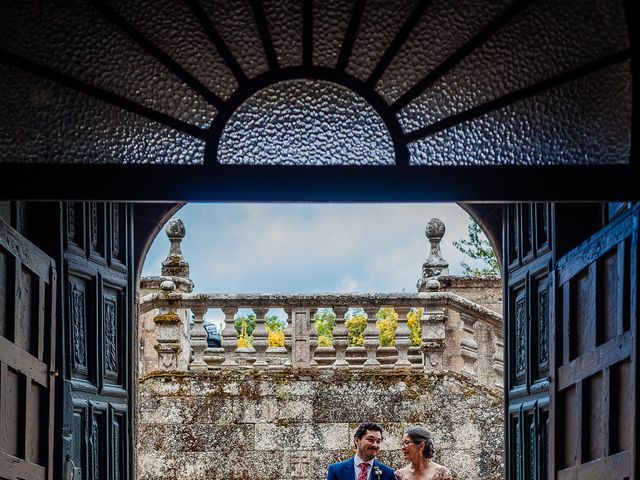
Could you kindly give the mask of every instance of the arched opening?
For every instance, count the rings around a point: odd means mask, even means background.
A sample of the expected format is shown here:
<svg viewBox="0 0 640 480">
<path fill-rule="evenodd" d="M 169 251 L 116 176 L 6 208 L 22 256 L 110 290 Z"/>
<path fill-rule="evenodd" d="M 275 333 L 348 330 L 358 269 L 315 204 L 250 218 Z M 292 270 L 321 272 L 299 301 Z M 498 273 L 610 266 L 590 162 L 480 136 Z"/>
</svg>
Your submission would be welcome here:
<svg viewBox="0 0 640 480">
<path fill-rule="evenodd" d="M 166 240 L 159 256 L 171 270 L 188 261 L 192 280 L 218 274 L 222 279 L 213 290 L 196 286 L 188 297 L 198 297 L 205 303 L 190 308 L 176 301 L 174 310 L 186 323 L 174 333 L 174 343 L 195 332 L 201 322 L 208 334 L 202 352 L 203 368 L 193 363 L 198 354 L 198 334 L 183 343 L 169 372 L 163 373 L 156 341 L 160 324 L 153 320 L 167 310 L 145 311 L 140 318 L 139 366 L 143 371 L 138 404 L 138 475 L 168 475 L 172 469 L 197 471 L 201 475 L 249 476 L 246 463 L 233 461 L 235 451 L 252 458 L 268 453 L 276 462 L 260 474 L 280 478 L 323 476 L 329 463 L 349 454 L 353 424 L 366 420 L 377 421 L 386 427 L 381 459 L 398 468 L 405 464 L 399 446 L 400 431 L 411 423 L 427 424 L 439 445 L 437 460 L 463 476 L 500 476 L 504 473 L 499 460 L 490 465 L 476 460 L 484 456 L 502 457 L 502 345 L 501 288 L 499 280 L 463 277 L 460 265 L 453 265 L 451 240 L 466 235 L 468 214 L 459 208 L 457 218 L 448 220 L 447 247 L 441 247 L 437 231 L 430 238 L 451 264 L 452 275 L 439 271 L 443 266 L 435 262 L 423 229 L 427 217 L 444 211 L 441 205 L 254 205 L 250 218 L 260 217 L 258 224 L 241 224 L 246 236 L 265 243 L 269 224 L 278 224 L 282 235 L 295 229 L 304 230 L 332 214 L 332 228 L 311 230 L 325 241 L 311 244 L 308 251 L 296 256 L 293 244 L 287 241 L 277 261 L 307 256 L 326 257 L 330 268 L 323 270 L 312 263 L 296 266 L 314 276 L 322 275 L 355 254 L 355 246 L 340 257 L 336 252 L 345 241 L 336 227 L 343 224 L 351 233 L 348 245 L 374 243 L 376 225 L 404 238 L 404 249 L 414 252 L 413 265 L 403 267 L 398 258 L 382 269 L 409 268 L 413 274 L 405 288 L 370 289 L 366 287 L 349 292 L 337 278 L 333 289 L 304 287 L 299 277 L 290 288 L 250 283 L 251 271 L 259 269 L 250 249 L 231 233 L 236 242 L 211 241 L 215 232 L 200 230 L 191 222 L 179 236 L 184 260 L 177 261 Z M 232 330 L 243 305 L 265 322 L 278 306 L 291 326 L 283 332 L 283 347 L 255 351 L 240 349 L 239 333 Z M 320 346 L 318 333 L 300 333 L 300 328 L 314 328 L 314 311 L 326 312 L 343 316 L 337 327 L 345 328 L 350 346 L 344 351 L 334 345 Z M 438 295 L 452 295 L 447 304 L 415 303 L 420 313 L 413 319 L 408 305 L 419 297 L 410 293 L 421 275 L 433 275 L 443 283 Z M 202 213 L 175 217 L 192 218 L 219 224 L 218 235 L 234 221 L 238 223 L 246 205 L 218 206 L 192 205 Z M 200 243 L 187 243 L 188 237 L 202 236 L 208 249 L 223 249 L 232 267 L 244 273 L 246 289 L 225 287 L 238 284 L 224 265 L 201 274 L 209 256 Z M 396 315 L 390 323 L 394 338 L 409 342 L 408 325 L 417 325 L 417 341 L 398 353 L 393 342 L 385 347 L 382 332 L 388 332 L 385 314 Z M 188 283 L 167 275 L 143 280 L 146 287 L 174 278 L 177 293 Z M 265 220 L 269 208 L 296 209 L 296 214 L 276 214 Z M 207 460 L 215 452 L 223 452 L 230 460 L 213 465 Z M 377 341 L 372 357 L 378 366 L 366 367 L 370 341 Z M 332 213 L 310 218 L 312 208 L 330 208 Z M 376 253 L 392 257 L 393 248 L 381 243 Z M 403 351 L 409 360 L 406 367 L 393 367 Z M 442 341 L 424 356 L 418 346 Z M 205 431 L 209 432 L 205 446 L 192 443 Z M 399 225 L 413 222 L 413 239 Z M 441 329 L 435 336 L 422 335 L 422 328 Z M 346 363 L 341 367 L 333 366 L 342 350 Z M 308 237 L 293 235 L 295 243 L 311 243 Z M 373 218 L 367 224 L 354 222 L 368 213 Z M 258 301 L 250 292 L 272 293 Z M 268 440 L 256 438 L 247 429 L 267 435 Z M 244 262 L 232 254 L 234 249 L 243 250 Z M 264 369 L 254 366 L 261 357 L 267 362 Z M 310 350 L 304 350 L 304 339 L 315 343 Z M 352 214 L 339 216 L 337 211 L 351 208 Z M 340 335 L 334 326 L 332 339 L 339 343 Z M 171 453 L 176 449 L 189 453 L 177 457 Z M 207 328 L 209 318 L 221 328 Z M 154 252 L 156 270 L 160 269 L 158 253 Z M 214 209 L 230 211 L 224 215 L 211 213 Z M 352 395 L 353 385 L 358 385 L 359 396 Z M 348 304 L 362 311 L 351 314 Z M 170 437 L 174 449 L 165 448 Z M 231 337 L 233 348 L 223 343 Z M 364 347 L 356 344 L 358 334 Z M 360 240 L 355 231 L 365 232 Z M 187 391 L 209 392 L 191 395 Z M 219 334 L 221 343 L 212 341 Z M 153 295 L 152 288 L 142 292 Z"/>
<path fill-rule="evenodd" d="M 11 246 L 3 295 L 9 331 L 23 332 L 28 320 L 15 312 L 33 312 L 32 275 L 22 272 L 19 251 L 30 251 L 29 241 L 45 250 L 57 275 L 57 371 L 45 367 L 35 390 L 31 377 L 16 369 L 14 350 L 2 348 L 0 383 L 19 385 L 2 393 L 17 410 L 3 409 L 0 424 L 10 428 L 2 444 L 1 476 L 57 477 L 133 477 L 128 388 L 131 349 L 129 331 L 136 277 L 149 232 L 172 206 L 131 204 L 140 201 L 344 201 L 365 200 L 502 202 L 637 201 L 638 161 L 631 116 L 640 95 L 631 96 L 638 34 L 633 28 L 636 15 L 630 1 L 595 1 L 587 10 L 579 3 L 459 1 L 454 10 L 449 2 L 321 2 L 255 1 L 221 5 L 214 0 L 163 3 L 144 0 L 128 3 L 105 1 L 50 3 L 27 1 L 1 4 L 0 81 L 3 91 L 0 128 L 0 176 L 9 213 Z M 616 215 L 604 215 L 602 206 L 516 203 L 501 207 L 473 204 L 495 245 L 503 241 L 507 332 L 507 477 L 627 478 L 637 469 L 637 436 L 627 419 L 636 417 L 636 332 L 635 311 L 601 305 L 633 305 L 636 288 L 637 212 L 627 205 Z M 394 142 L 395 165 L 324 166 L 218 165 L 217 145 L 228 119 L 252 94 L 279 83 L 301 80 L 333 82 L 357 93 L 380 114 Z M 42 401 L 55 412 L 41 422 L 36 414 L 16 420 Z M 30 346 L 8 334 L 9 347 L 28 352 Z M 38 453 L 24 439 L 39 431 Z M 601 359 L 596 372 L 574 366 L 594 365 L 593 358 Z M 55 200 L 47 204 L 20 204 L 20 200 Z M 596 428 L 585 421 L 591 418 L 612 428 Z M 597 294 L 566 297 L 574 289 Z M 123 344 L 111 326 L 120 321 Z M 577 336 L 559 335 L 556 326 Z"/>
</svg>

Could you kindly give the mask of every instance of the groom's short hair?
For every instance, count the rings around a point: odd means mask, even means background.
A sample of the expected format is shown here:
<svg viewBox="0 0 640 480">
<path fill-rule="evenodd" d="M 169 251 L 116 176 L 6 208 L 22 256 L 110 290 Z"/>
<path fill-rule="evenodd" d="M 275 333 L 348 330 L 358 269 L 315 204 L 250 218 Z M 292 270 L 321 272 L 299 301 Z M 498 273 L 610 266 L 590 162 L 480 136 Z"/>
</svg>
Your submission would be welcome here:
<svg viewBox="0 0 640 480">
<path fill-rule="evenodd" d="M 359 425 L 355 432 L 354 437 L 361 439 L 365 435 L 367 431 L 375 431 L 380 432 L 382 438 L 383 430 L 381 426 L 376 423 L 372 422 L 366 422 Z"/>
</svg>

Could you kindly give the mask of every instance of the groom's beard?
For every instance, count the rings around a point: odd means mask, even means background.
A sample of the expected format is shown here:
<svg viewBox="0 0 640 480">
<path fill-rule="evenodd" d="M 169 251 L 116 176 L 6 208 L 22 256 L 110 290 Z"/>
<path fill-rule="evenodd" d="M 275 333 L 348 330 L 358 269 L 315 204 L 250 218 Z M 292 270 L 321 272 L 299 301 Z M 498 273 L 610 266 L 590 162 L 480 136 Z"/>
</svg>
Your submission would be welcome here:
<svg viewBox="0 0 640 480">
<path fill-rule="evenodd" d="M 374 458 L 375 458 L 379 452 L 379 447 L 374 446 L 370 446 L 366 448 L 365 449 L 364 451 L 369 457 Z"/>
</svg>

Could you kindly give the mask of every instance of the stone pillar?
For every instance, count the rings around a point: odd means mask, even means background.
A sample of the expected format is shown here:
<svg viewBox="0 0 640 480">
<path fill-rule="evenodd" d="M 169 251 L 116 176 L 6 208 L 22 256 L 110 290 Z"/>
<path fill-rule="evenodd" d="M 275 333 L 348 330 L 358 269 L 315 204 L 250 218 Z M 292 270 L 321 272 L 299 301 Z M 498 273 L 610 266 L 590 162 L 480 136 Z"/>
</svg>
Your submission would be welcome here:
<svg viewBox="0 0 640 480">
<path fill-rule="evenodd" d="M 292 311 L 292 363 L 294 367 L 307 367 L 310 365 L 309 330 L 309 321 L 310 313 L 309 309 L 301 308 L 294 308 Z"/>
<path fill-rule="evenodd" d="M 221 333 L 221 345 L 224 350 L 224 362 L 220 365 L 224 368 L 237 368 L 238 364 L 235 357 L 235 353 L 237 346 L 237 339 L 238 335 L 234 325 L 234 318 L 238 308 L 236 307 L 222 307 L 222 310 L 225 316 L 224 323 L 224 327 Z"/>
<path fill-rule="evenodd" d="M 336 316 L 336 325 L 333 331 L 333 344 L 336 354 L 335 360 L 332 366 L 335 368 L 348 368 L 349 364 L 346 358 L 346 351 L 349 345 L 348 334 L 345 324 L 345 315 L 348 309 L 347 307 L 341 306 L 336 306 L 332 308 Z"/>
<path fill-rule="evenodd" d="M 446 346 L 445 340 L 446 336 L 446 316 L 444 308 L 432 305 L 428 300 L 421 319 L 422 335 L 422 339 L 421 350 L 423 354 L 423 366 L 425 370 L 444 368 L 443 357 Z M 437 279 L 431 278 L 424 284 L 428 291 L 436 293 L 440 288 L 440 283 Z"/>
<path fill-rule="evenodd" d="M 143 294 L 158 292 L 168 294 L 172 292 L 189 293 L 193 290 L 193 283 L 189 277 L 189 267 L 181 253 L 180 244 L 185 235 L 185 229 L 183 223 L 179 220 L 173 220 L 168 223 L 165 231 L 171 243 L 170 250 L 166 258 L 162 263 L 161 276 L 146 277 L 140 278 L 140 288 Z M 181 319 L 177 326 L 177 343 L 181 345 L 178 349 L 175 367 L 176 370 L 184 370 L 188 368 L 190 361 L 190 350 L 187 346 L 189 342 L 189 331 L 188 326 L 189 322 L 184 320 L 189 315 L 189 311 L 185 309 L 173 309 L 170 311 Z M 170 342 L 157 346 L 157 334 L 159 330 L 165 331 L 167 324 L 162 327 L 154 321 L 153 326 L 149 321 L 151 314 L 147 316 L 142 314 L 141 319 L 147 319 L 144 324 L 140 325 L 139 335 L 142 344 L 153 345 L 157 353 L 159 348 L 163 353 L 163 361 L 169 361 L 170 354 L 167 350 Z M 143 354 L 144 361 L 155 365 L 155 356 L 151 352 Z M 162 324 L 163 315 L 170 313 L 167 309 L 161 309 L 157 316 Z"/>
<path fill-rule="evenodd" d="M 411 363 L 408 359 L 408 349 L 410 348 L 411 340 L 410 338 L 411 332 L 407 324 L 408 319 L 407 315 L 411 309 L 408 307 L 393 307 L 398 317 L 398 326 L 395 332 L 395 347 L 398 353 L 398 357 L 394 367 L 397 368 L 410 367 Z"/>
<path fill-rule="evenodd" d="M 157 367 L 159 371 L 174 371 L 178 370 L 178 356 L 182 350 L 180 334 L 181 333 L 182 321 L 179 315 L 176 313 L 175 308 L 161 308 L 153 320 L 156 333 L 154 349 L 157 351 L 158 357 Z M 166 295 L 170 294 L 175 288 L 175 284 L 170 281 L 163 281 L 160 286 L 162 292 Z"/>
<path fill-rule="evenodd" d="M 377 358 L 377 350 L 380 344 L 379 336 L 379 332 L 376 326 L 378 307 L 365 307 L 364 310 L 367 316 L 367 321 L 366 326 L 363 332 L 364 342 L 364 347 L 367 354 L 367 358 L 363 365 L 363 368 L 372 368 L 379 367 L 380 363 Z"/>
<path fill-rule="evenodd" d="M 417 285 L 418 292 L 423 292 L 428 291 L 427 283 L 429 279 L 436 278 L 442 275 L 448 275 L 448 262 L 442 256 L 440 248 L 440 243 L 445 232 L 445 224 L 439 218 L 433 218 L 428 223 L 425 230 L 425 234 L 430 243 L 430 252 L 428 257 L 424 263 L 422 269 L 422 276 Z"/>
<path fill-rule="evenodd" d="M 476 365 L 478 357 L 478 345 L 475 339 L 475 335 L 474 326 L 478 319 L 462 314 L 460 316 L 463 323 L 463 337 L 461 340 L 460 349 L 460 354 L 464 362 L 463 371 L 471 375 L 477 376 L 477 372 Z"/>
<path fill-rule="evenodd" d="M 193 308 L 192 311 L 194 315 L 194 324 L 189 333 L 192 356 L 189 366 L 189 369 L 193 371 L 205 371 L 209 368 L 204 360 L 204 351 L 207 347 L 207 333 L 204 327 L 204 315 L 208 309 L 205 308 Z"/>
<path fill-rule="evenodd" d="M 256 359 L 252 366 L 255 368 L 261 369 L 268 367 L 268 363 L 266 360 L 266 351 L 268 347 L 268 332 L 265 323 L 265 317 L 268 311 L 268 307 L 261 307 L 259 308 L 254 308 L 253 311 L 256 316 L 256 325 L 252 335 L 253 337 L 253 347 L 256 353 Z"/>
</svg>

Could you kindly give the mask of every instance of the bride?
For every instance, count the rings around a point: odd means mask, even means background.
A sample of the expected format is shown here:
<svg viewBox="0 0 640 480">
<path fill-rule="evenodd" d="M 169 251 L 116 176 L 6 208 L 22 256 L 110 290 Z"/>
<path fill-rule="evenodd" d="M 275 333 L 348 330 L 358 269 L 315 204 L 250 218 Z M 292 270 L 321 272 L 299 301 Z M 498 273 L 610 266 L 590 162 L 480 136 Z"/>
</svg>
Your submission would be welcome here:
<svg viewBox="0 0 640 480">
<path fill-rule="evenodd" d="M 430 460 L 435 452 L 434 444 L 428 431 L 421 427 L 412 427 L 405 432 L 402 438 L 402 449 L 405 459 L 411 463 L 402 468 L 395 471 L 396 480 L 452 480 L 452 475 L 449 469 Z"/>
</svg>

